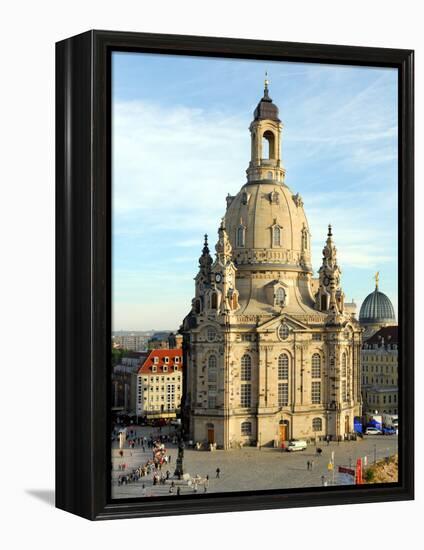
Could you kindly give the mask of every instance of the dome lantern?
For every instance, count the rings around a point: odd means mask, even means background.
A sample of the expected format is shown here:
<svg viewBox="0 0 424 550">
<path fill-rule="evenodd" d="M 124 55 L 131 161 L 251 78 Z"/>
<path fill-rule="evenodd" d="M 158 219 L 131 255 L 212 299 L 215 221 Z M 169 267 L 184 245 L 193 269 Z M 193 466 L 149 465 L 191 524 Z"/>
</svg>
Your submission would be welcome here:
<svg viewBox="0 0 424 550">
<path fill-rule="evenodd" d="M 251 158 L 247 172 L 248 182 L 255 183 L 254 182 L 266 180 L 280 183 L 284 182 L 285 171 L 281 163 L 281 134 L 283 126 L 279 118 L 279 112 L 278 107 L 274 104 L 269 96 L 269 82 L 266 77 L 263 97 L 259 102 L 254 112 L 254 119 L 250 125 L 251 139 Z"/>
</svg>

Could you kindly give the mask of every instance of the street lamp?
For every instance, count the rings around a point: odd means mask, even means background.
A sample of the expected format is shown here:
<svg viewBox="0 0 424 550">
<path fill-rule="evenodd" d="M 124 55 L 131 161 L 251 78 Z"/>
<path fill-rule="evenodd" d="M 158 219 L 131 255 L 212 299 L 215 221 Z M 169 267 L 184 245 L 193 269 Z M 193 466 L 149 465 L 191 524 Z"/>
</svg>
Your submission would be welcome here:
<svg viewBox="0 0 424 550">
<path fill-rule="evenodd" d="M 184 449 L 185 447 L 184 442 L 181 436 L 180 435 L 178 442 L 178 453 L 176 463 L 176 468 L 174 474 L 179 479 L 181 479 L 184 473 L 183 463 L 184 453 Z"/>
</svg>

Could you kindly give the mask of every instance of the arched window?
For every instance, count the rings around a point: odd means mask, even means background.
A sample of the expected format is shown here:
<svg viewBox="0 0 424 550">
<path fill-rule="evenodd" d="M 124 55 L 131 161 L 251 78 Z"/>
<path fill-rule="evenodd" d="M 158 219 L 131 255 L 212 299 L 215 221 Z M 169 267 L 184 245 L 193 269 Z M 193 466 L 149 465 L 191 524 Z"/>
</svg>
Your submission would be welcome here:
<svg viewBox="0 0 424 550">
<path fill-rule="evenodd" d="M 302 248 L 303 250 L 307 250 L 308 248 L 308 234 L 306 229 L 304 228 L 302 231 Z"/>
<path fill-rule="evenodd" d="M 217 309 L 217 293 L 215 292 L 213 292 L 211 296 L 211 309 Z"/>
<path fill-rule="evenodd" d="M 272 171 L 268 171 L 267 174 L 267 179 L 273 179 L 273 175 Z"/>
<path fill-rule="evenodd" d="M 195 310 L 196 314 L 199 314 L 201 311 L 201 303 L 200 299 L 196 299 L 195 304 Z"/>
<path fill-rule="evenodd" d="M 279 356 L 278 361 L 278 379 L 281 380 L 288 380 L 289 376 L 289 358 L 287 354 L 284 353 Z"/>
<path fill-rule="evenodd" d="M 268 130 L 263 133 L 262 148 L 262 159 L 275 159 L 275 136 L 273 132 Z"/>
<path fill-rule="evenodd" d="M 320 418 L 314 418 L 312 421 L 312 428 L 314 432 L 321 431 L 322 431 L 322 419 Z"/>
<path fill-rule="evenodd" d="M 242 356 L 241 361 L 241 380 L 244 381 L 250 381 L 251 379 L 251 359 L 250 355 L 246 354 Z"/>
<path fill-rule="evenodd" d="M 288 325 L 284 324 L 282 324 L 279 326 L 278 333 L 280 339 L 285 340 L 288 338 L 289 334 L 289 329 Z"/>
<path fill-rule="evenodd" d="M 342 355 L 342 374 L 341 372 L 342 377 L 346 377 L 347 375 L 347 356 L 345 352 Z"/>
<path fill-rule="evenodd" d="M 217 359 L 215 355 L 210 355 L 208 359 L 208 382 L 211 383 L 216 383 L 217 381 Z"/>
<path fill-rule="evenodd" d="M 273 229 L 273 246 L 281 246 L 281 228 L 278 226 L 274 226 Z"/>
<path fill-rule="evenodd" d="M 246 421 L 241 423 L 241 435 L 247 436 L 252 434 L 252 426 L 251 422 Z"/>
<path fill-rule="evenodd" d="M 278 287 L 276 291 L 276 304 L 279 305 L 283 306 L 285 303 L 286 294 L 284 289 L 282 287 Z"/>
<path fill-rule="evenodd" d="M 312 355 L 311 367 L 311 377 L 314 378 L 321 378 L 321 358 L 319 354 L 316 353 Z"/>
<path fill-rule="evenodd" d="M 245 230 L 244 226 L 239 226 L 237 230 L 237 246 L 240 247 L 244 247 L 245 245 Z"/>
</svg>

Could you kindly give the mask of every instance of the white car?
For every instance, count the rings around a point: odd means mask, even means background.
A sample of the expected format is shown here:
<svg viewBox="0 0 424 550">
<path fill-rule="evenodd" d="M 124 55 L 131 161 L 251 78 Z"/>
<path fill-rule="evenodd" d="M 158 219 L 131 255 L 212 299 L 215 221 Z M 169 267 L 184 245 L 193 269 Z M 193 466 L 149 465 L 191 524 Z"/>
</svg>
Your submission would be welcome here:
<svg viewBox="0 0 424 550">
<path fill-rule="evenodd" d="M 365 430 L 365 434 L 368 435 L 381 435 L 382 433 L 382 431 L 374 427 L 367 427 Z"/>
<path fill-rule="evenodd" d="M 306 441 L 302 440 L 292 440 L 288 442 L 287 450 L 288 452 L 299 451 L 305 450 L 307 448 L 307 444 Z"/>
</svg>

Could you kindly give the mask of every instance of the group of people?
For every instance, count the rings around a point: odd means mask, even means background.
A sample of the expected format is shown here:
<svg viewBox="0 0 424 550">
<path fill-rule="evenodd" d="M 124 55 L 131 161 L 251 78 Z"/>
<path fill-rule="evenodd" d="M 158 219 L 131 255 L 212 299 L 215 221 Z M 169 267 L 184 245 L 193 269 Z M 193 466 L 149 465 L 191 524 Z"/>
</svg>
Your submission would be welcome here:
<svg viewBox="0 0 424 550">
<path fill-rule="evenodd" d="M 162 471 L 163 466 L 171 463 L 172 458 L 170 454 L 167 454 L 167 450 L 162 439 L 154 440 L 152 437 L 152 441 L 148 440 L 149 447 L 151 442 L 153 457 L 145 463 L 132 470 L 132 472 L 118 477 L 118 485 L 121 485 L 137 481 L 146 476 L 152 474 L 153 485 L 164 484 L 169 478 L 171 474 L 168 469 L 164 474 Z M 125 470 L 127 465 L 123 463 L 118 465 L 119 470 Z"/>
<path fill-rule="evenodd" d="M 173 480 L 171 480 L 171 473 L 167 467 L 172 461 L 172 457 L 164 444 L 169 443 L 175 444 L 178 441 L 175 435 L 159 434 L 154 437 L 151 433 L 149 437 L 143 436 L 138 436 L 135 429 L 129 429 L 126 435 L 126 442 L 129 448 L 141 447 L 144 453 L 147 449 L 151 449 L 152 454 L 152 458 L 135 468 L 130 472 L 118 476 L 118 486 L 126 485 L 132 483 L 143 481 L 147 476 L 151 476 L 152 486 L 169 484 L 169 494 L 181 495 L 181 486 Z M 189 479 L 187 484 L 190 490 L 197 494 L 201 485 L 205 494 L 208 490 L 209 486 L 209 475 L 203 478 L 196 474 L 196 477 Z M 129 465 L 123 462 L 117 465 L 119 470 L 125 472 Z M 147 495 L 146 483 L 142 483 L 142 495 Z M 220 477 L 220 468 L 217 468 L 215 473 L 217 479 Z M 125 453 L 121 448 L 119 453 L 122 459 Z"/>
</svg>

